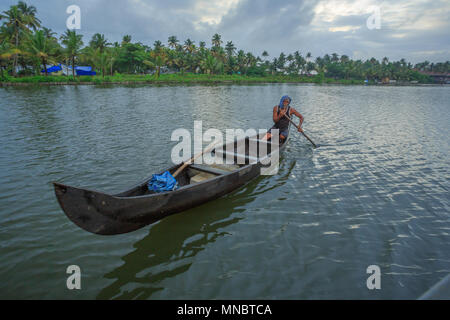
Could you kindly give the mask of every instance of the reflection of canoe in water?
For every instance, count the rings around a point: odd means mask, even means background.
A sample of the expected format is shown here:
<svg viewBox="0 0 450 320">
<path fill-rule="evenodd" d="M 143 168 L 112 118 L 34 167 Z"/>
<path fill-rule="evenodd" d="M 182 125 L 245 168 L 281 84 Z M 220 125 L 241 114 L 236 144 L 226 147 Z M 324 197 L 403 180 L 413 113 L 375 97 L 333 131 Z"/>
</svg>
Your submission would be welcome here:
<svg viewBox="0 0 450 320">
<path fill-rule="evenodd" d="M 158 193 L 149 190 L 147 186 L 151 177 L 128 190 L 114 195 L 69 186 L 54 182 L 55 192 L 59 203 L 67 216 L 76 224 L 83 229 L 93 233 L 104 235 L 111 235 L 125 233 L 136 230 L 172 214 L 194 207 L 222 196 L 238 188 L 260 175 L 263 167 L 264 158 L 258 157 L 260 149 L 267 150 L 267 157 L 272 157 L 274 153 L 280 151 L 285 147 L 286 143 L 281 144 L 279 148 L 271 150 L 271 144 L 260 140 L 256 136 L 245 140 L 245 151 L 240 152 L 237 142 L 215 148 L 212 152 L 218 157 L 225 159 L 234 159 L 234 164 L 224 164 L 202 165 L 191 164 L 181 173 L 177 177 L 179 188 L 173 191 Z M 167 169 L 173 174 L 182 164 Z"/>
</svg>

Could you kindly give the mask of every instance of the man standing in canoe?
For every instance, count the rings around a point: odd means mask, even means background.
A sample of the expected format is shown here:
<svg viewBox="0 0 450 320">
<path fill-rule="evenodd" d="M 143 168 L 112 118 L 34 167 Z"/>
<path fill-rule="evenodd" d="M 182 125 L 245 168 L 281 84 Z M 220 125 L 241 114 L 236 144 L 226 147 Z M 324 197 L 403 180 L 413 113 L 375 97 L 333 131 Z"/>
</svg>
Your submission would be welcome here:
<svg viewBox="0 0 450 320">
<path fill-rule="evenodd" d="M 289 116 L 291 119 L 292 114 L 293 114 L 300 118 L 300 122 L 298 128 L 299 133 L 304 131 L 301 128 L 304 118 L 297 110 L 290 106 L 291 98 L 286 95 L 281 98 L 279 105 L 273 107 L 273 120 L 275 124 L 268 132 L 264 137 L 263 140 L 269 140 L 271 137 L 271 129 L 278 129 L 281 141 L 284 141 L 287 137 L 289 133 L 289 125 L 290 123 L 286 116 Z"/>
</svg>

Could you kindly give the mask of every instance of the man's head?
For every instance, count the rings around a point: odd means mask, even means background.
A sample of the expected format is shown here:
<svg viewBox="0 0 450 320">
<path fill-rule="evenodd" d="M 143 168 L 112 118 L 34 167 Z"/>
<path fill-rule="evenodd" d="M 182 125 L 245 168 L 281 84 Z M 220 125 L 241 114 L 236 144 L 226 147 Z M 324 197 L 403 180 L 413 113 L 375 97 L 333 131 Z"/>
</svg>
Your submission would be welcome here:
<svg viewBox="0 0 450 320">
<path fill-rule="evenodd" d="M 291 98 L 288 96 L 286 95 L 282 97 L 280 101 L 279 107 L 282 108 L 289 106 L 290 102 L 291 102 Z"/>
</svg>

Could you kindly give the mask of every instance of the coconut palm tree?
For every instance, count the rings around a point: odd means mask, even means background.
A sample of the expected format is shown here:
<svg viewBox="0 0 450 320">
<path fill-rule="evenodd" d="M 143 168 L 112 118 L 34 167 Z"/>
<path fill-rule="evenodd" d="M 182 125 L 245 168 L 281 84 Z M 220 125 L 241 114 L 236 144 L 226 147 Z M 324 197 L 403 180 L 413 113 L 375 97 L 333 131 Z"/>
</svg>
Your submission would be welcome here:
<svg viewBox="0 0 450 320">
<path fill-rule="evenodd" d="M 243 50 L 239 50 L 237 53 L 236 59 L 236 63 L 238 67 L 238 70 L 242 73 L 246 72 L 245 71 L 246 63 L 246 56 L 244 51 Z"/>
<path fill-rule="evenodd" d="M 179 53 L 184 51 L 183 48 L 183 46 L 179 44 L 177 44 L 174 50 L 175 51 Z"/>
<path fill-rule="evenodd" d="M 314 70 L 315 68 L 315 64 L 312 62 L 310 61 L 306 63 L 306 71 L 309 76 L 310 72 Z"/>
<path fill-rule="evenodd" d="M 45 37 L 51 40 L 56 41 L 57 41 L 56 34 L 56 32 L 54 32 L 49 28 L 43 27 L 42 30 L 44 33 Z"/>
<path fill-rule="evenodd" d="M 89 44 L 89 46 L 95 49 L 99 49 L 102 54 L 107 46 L 108 47 L 112 43 L 109 43 L 103 34 L 98 33 L 94 34 Z"/>
<path fill-rule="evenodd" d="M 228 56 L 229 57 L 233 55 L 236 49 L 236 48 L 232 41 L 228 41 L 225 47 L 225 50 Z"/>
<path fill-rule="evenodd" d="M 17 5 L 10 7 L 15 9 L 21 13 L 15 17 L 21 16 L 23 20 L 24 27 L 20 27 L 17 23 L 15 29 L 19 28 L 16 34 L 16 48 L 19 49 L 19 44 L 22 38 L 26 37 L 29 32 L 29 28 L 35 31 L 40 27 L 41 22 L 36 16 L 37 9 L 33 6 L 28 6 L 24 1 L 19 1 Z M 15 74 L 18 60 L 18 54 L 14 56 L 14 69 L 13 73 Z"/>
<path fill-rule="evenodd" d="M 273 58 L 272 63 L 270 63 L 269 69 L 272 75 L 275 75 L 277 72 L 278 60 L 277 58 Z"/>
<path fill-rule="evenodd" d="M 48 75 L 47 68 L 47 64 L 54 61 L 52 56 L 56 47 L 54 42 L 50 39 L 46 37 L 44 30 L 39 30 L 28 36 L 26 44 L 26 48 L 28 53 L 32 56 L 40 60 L 44 68 L 46 77 Z"/>
<path fill-rule="evenodd" d="M 104 79 L 106 72 L 106 67 L 107 69 L 109 62 L 110 64 L 109 59 L 108 53 L 106 50 L 102 52 L 99 47 L 98 49 L 94 49 L 97 51 L 94 57 L 96 66 L 101 70 L 102 76 Z"/>
<path fill-rule="evenodd" d="M 93 69 L 97 69 L 98 55 L 99 57 L 100 51 L 100 50 L 91 46 L 87 46 L 82 49 L 81 49 L 79 57 L 79 63 L 82 64 L 90 65 Z"/>
<path fill-rule="evenodd" d="M 286 58 L 287 61 L 292 68 L 292 65 L 294 61 L 295 60 L 293 55 L 292 54 L 288 54 L 288 56 Z"/>
<path fill-rule="evenodd" d="M 0 24 L 0 42 L 2 42 L 6 39 L 10 40 L 12 38 L 12 34 L 11 29 L 4 25 L 6 24 L 4 22 L 1 26 Z M 0 20 L 2 19 L 1 16 L 4 13 L 0 13 Z"/>
<path fill-rule="evenodd" d="M 307 62 L 305 58 L 303 58 L 303 57 L 299 51 L 295 51 L 294 54 L 294 58 L 296 66 L 296 73 L 299 74 L 301 69 L 301 73 L 304 73 L 305 71 L 305 66 Z"/>
<path fill-rule="evenodd" d="M 22 39 L 22 35 L 28 31 L 28 24 L 30 20 L 22 12 L 17 5 L 13 5 L 15 6 L 11 6 L 9 10 L 3 12 L 0 16 L 0 20 L 6 20 L 4 25 L 12 35 L 12 41 L 14 41 L 15 47 L 18 51 L 21 37 Z M 13 56 L 13 75 L 16 75 L 17 64 L 18 58 L 18 53 Z"/>
<path fill-rule="evenodd" d="M 286 55 L 282 52 L 281 52 L 278 58 L 278 65 L 277 67 L 283 71 L 281 72 L 284 72 L 286 61 Z"/>
<path fill-rule="evenodd" d="M 208 75 L 210 75 L 214 73 L 217 69 L 220 69 L 220 63 L 212 54 L 208 54 L 205 58 L 201 63 L 201 66 L 203 70 L 205 70 Z"/>
<path fill-rule="evenodd" d="M 120 48 L 116 42 L 113 47 L 107 47 L 105 51 L 107 53 L 108 65 L 108 66 L 110 70 L 110 75 L 113 76 L 113 68 L 116 61 L 117 61 L 120 54 Z"/>
<path fill-rule="evenodd" d="M 193 41 L 192 40 L 188 38 L 184 43 L 183 49 L 184 48 L 187 52 L 191 53 L 195 50 L 195 46 Z"/>
<path fill-rule="evenodd" d="M 345 64 L 349 62 L 349 57 L 346 55 L 342 55 L 340 58 L 340 60 L 341 64 Z"/>
<path fill-rule="evenodd" d="M 220 47 L 222 43 L 221 37 L 222 36 L 217 33 L 213 35 L 212 40 L 213 47 Z"/>
<path fill-rule="evenodd" d="M 338 62 L 339 60 L 339 55 L 336 53 L 332 53 L 331 62 Z"/>
<path fill-rule="evenodd" d="M 319 57 L 317 57 L 315 61 L 315 64 L 317 68 L 317 71 L 320 73 L 324 72 L 325 66 L 325 62 L 323 58 Z"/>
<path fill-rule="evenodd" d="M 25 2 L 21 1 L 19 1 L 17 6 L 18 8 L 26 18 L 27 22 L 27 26 L 34 30 L 38 30 L 36 29 L 40 27 L 41 22 L 36 16 L 37 11 L 36 7 L 32 6 L 28 6 Z"/>
<path fill-rule="evenodd" d="M 68 30 L 61 36 L 62 44 L 65 45 L 65 54 L 67 58 L 71 61 L 73 78 L 74 76 L 75 78 L 75 61 L 76 57 L 80 55 L 83 44 L 82 38 L 83 36 L 76 33 L 76 30 Z"/>
<path fill-rule="evenodd" d="M 224 48 L 215 46 L 210 49 L 211 54 L 212 54 L 216 59 L 224 62 L 226 59 L 226 54 Z"/>
<path fill-rule="evenodd" d="M 248 69 L 255 66 L 257 61 L 256 57 L 250 52 L 249 51 L 246 55 L 246 74 L 248 70 Z"/>
<path fill-rule="evenodd" d="M 18 49 L 16 49 L 7 41 L 4 41 L 0 42 L 0 59 L 1 77 L 3 80 L 4 76 L 4 69 L 6 69 L 9 61 L 16 54 L 17 54 Z"/>
<path fill-rule="evenodd" d="M 170 36 L 168 39 L 168 46 L 173 49 L 176 48 L 176 47 L 179 42 L 179 41 L 176 36 Z"/>
<path fill-rule="evenodd" d="M 158 52 L 164 47 L 164 46 L 161 41 L 157 40 L 156 40 L 153 45 L 154 46 L 154 50 Z"/>
<path fill-rule="evenodd" d="M 124 37 L 123 35 L 122 44 L 123 45 L 130 43 L 131 43 L 132 37 L 131 35 L 125 35 Z"/>
<path fill-rule="evenodd" d="M 231 74 L 233 73 L 233 69 L 235 65 L 234 53 L 235 53 L 236 48 L 232 41 L 228 41 L 225 47 L 225 51 L 227 56 L 226 59 L 226 63 L 225 65 L 226 69 L 226 73 Z"/>
<path fill-rule="evenodd" d="M 183 76 L 185 69 L 187 69 L 192 63 L 191 58 L 190 60 L 190 55 L 188 54 L 184 51 L 179 49 L 180 45 L 175 52 L 175 56 L 174 60 L 175 64 L 180 71 Z"/>
<path fill-rule="evenodd" d="M 152 51 L 149 56 L 149 59 L 144 60 L 143 63 L 153 69 L 156 69 L 156 77 L 159 78 L 160 76 L 160 69 L 166 64 L 167 60 L 167 56 L 164 50 L 160 50 L 156 51 Z"/>
</svg>

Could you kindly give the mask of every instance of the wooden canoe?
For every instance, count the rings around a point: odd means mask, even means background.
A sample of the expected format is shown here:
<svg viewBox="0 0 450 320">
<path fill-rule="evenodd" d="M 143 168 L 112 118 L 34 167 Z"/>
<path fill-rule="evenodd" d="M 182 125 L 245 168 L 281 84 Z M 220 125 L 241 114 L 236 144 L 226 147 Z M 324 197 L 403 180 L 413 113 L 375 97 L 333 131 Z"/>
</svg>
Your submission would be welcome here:
<svg viewBox="0 0 450 320">
<path fill-rule="evenodd" d="M 96 191 L 78 188 L 54 182 L 55 193 L 61 207 L 69 219 L 81 228 L 92 233 L 103 235 L 111 235 L 127 233 L 138 229 L 171 215 L 215 199 L 233 191 L 260 175 L 263 167 L 262 158 L 257 157 L 258 153 L 252 154 L 248 149 L 255 150 L 248 147 L 251 142 L 256 144 L 259 151 L 262 147 L 267 149 L 268 158 L 275 152 L 281 152 L 287 144 L 287 140 L 272 151 L 272 144 L 260 140 L 261 136 L 245 138 L 245 152 L 238 152 L 238 143 L 234 140 L 234 146 L 224 144 L 210 151 L 217 157 L 221 157 L 228 160 L 233 159 L 232 164 L 223 164 L 203 165 L 191 164 L 176 177 L 180 188 L 173 191 L 157 193 L 148 190 L 149 177 L 142 182 L 123 192 L 112 195 Z M 163 170 L 161 173 L 167 170 L 173 174 L 182 164 Z"/>
</svg>

